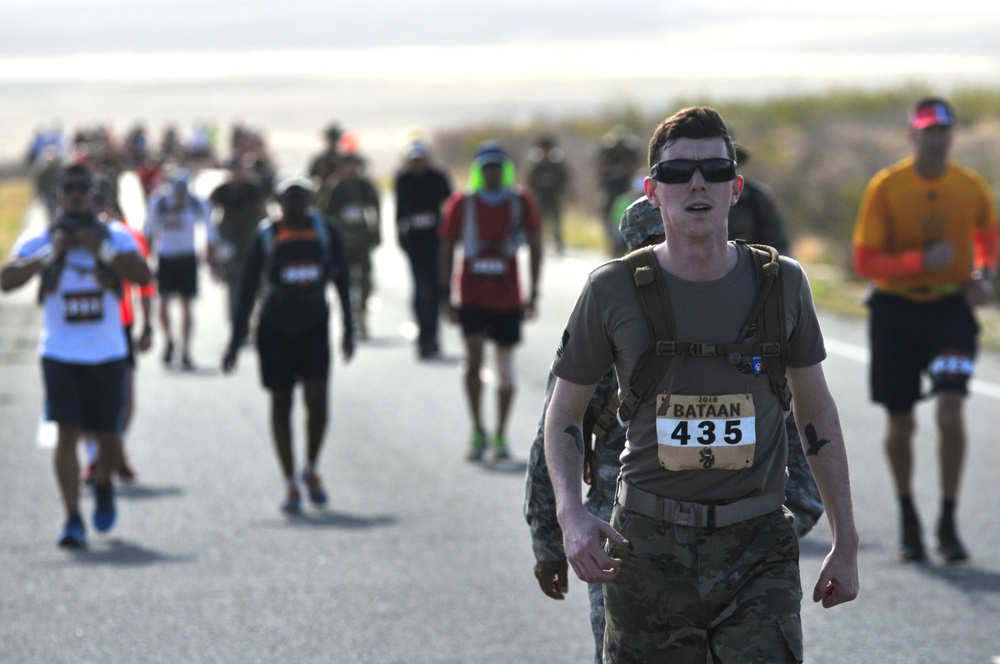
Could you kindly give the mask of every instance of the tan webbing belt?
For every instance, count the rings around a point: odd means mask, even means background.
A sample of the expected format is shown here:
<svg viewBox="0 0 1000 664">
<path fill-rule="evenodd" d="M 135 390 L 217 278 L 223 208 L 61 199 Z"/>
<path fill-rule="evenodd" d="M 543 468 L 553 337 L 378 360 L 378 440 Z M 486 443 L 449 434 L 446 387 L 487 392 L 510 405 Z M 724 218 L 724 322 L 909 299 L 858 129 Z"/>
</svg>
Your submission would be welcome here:
<svg viewBox="0 0 1000 664">
<path fill-rule="evenodd" d="M 785 500 L 782 493 L 773 493 L 720 505 L 684 502 L 662 497 L 637 488 L 620 479 L 618 485 L 616 500 L 623 507 L 644 516 L 679 525 L 702 528 L 721 528 L 767 514 L 779 508 Z"/>
</svg>

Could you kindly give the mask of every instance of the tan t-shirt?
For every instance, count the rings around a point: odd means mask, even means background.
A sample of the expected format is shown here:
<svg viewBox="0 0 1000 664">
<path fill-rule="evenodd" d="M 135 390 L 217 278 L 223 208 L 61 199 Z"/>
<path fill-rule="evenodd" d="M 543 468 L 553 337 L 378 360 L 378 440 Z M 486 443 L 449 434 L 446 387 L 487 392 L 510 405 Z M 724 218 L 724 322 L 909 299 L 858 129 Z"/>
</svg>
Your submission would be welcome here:
<svg viewBox="0 0 1000 664">
<path fill-rule="evenodd" d="M 675 373 L 672 394 L 693 396 L 752 395 L 755 412 L 756 449 L 751 467 L 741 470 L 666 470 L 658 460 L 655 396 L 643 403 L 629 424 L 626 446 L 622 456 L 622 477 L 636 487 L 671 499 L 707 503 L 722 503 L 784 490 L 787 445 L 782 410 L 765 372 L 755 373 L 750 357 L 734 366 L 724 357 L 699 358 L 688 356 L 681 362 L 675 356 L 657 389 L 663 393 Z M 620 258 L 593 270 L 570 318 L 551 370 L 561 379 L 584 385 L 596 383 L 614 365 L 623 399 L 627 394 L 634 364 L 651 343 L 640 301 L 625 263 Z M 748 248 L 741 247 L 736 267 L 721 279 L 708 282 L 691 282 L 664 272 L 673 309 L 677 341 L 693 343 L 734 343 L 747 340 L 737 339 L 755 303 L 755 274 Z M 807 367 L 820 362 L 827 357 L 808 282 L 799 263 L 783 256 L 780 260 L 790 350 L 788 366 Z"/>
</svg>

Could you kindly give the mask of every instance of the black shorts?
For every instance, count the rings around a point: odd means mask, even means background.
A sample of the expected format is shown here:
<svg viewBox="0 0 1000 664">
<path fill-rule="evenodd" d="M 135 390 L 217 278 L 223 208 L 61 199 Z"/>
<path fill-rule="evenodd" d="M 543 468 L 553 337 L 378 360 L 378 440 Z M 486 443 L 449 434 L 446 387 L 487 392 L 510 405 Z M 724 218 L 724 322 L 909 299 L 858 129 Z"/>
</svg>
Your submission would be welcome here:
<svg viewBox="0 0 1000 664">
<path fill-rule="evenodd" d="M 475 307 L 464 307 L 459 308 L 459 319 L 464 336 L 485 336 L 501 346 L 513 346 L 521 342 L 522 311 L 518 310 L 508 311 L 493 311 Z"/>
<path fill-rule="evenodd" d="M 873 401 L 884 404 L 890 412 L 907 412 L 924 396 L 921 383 L 924 373 L 931 379 L 931 393 L 948 392 L 966 395 L 977 351 L 978 323 L 963 297 L 956 295 L 932 302 L 915 302 L 895 295 L 876 292 L 867 301 L 871 312 L 869 329 L 871 350 L 870 384 Z"/>
<path fill-rule="evenodd" d="M 328 380 L 331 358 L 328 324 L 324 323 L 299 335 L 285 335 L 263 325 L 259 326 L 256 333 L 260 372 L 262 384 L 268 389 L 279 389 L 292 387 L 297 380 L 310 381 Z"/>
<path fill-rule="evenodd" d="M 103 432 L 121 431 L 124 423 L 124 404 L 126 384 L 125 378 L 126 364 L 125 359 L 96 364 L 86 364 L 68 363 L 42 357 L 42 370 L 46 395 L 46 419 L 64 425 L 76 425 L 88 431 Z"/>
<path fill-rule="evenodd" d="M 197 267 L 197 258 L 195 254 L 180 256 L 158 258 L 157 285 L 158 292 L 163 295 L 175 294 L 184 297 L 194 297 L 198 290 Z"/>
</svg>

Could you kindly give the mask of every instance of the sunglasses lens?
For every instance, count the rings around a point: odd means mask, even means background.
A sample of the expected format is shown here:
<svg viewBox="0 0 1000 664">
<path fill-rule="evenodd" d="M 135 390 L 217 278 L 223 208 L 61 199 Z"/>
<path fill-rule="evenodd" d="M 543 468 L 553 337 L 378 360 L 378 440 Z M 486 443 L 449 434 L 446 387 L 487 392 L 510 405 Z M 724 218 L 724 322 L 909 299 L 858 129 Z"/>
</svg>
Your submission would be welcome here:
<svg viewBox="0 0 1000 664">
<path fill-rule="evenodd" d="M 706 182 L 716 183 L 730 181 L 736 178 L 736 166 L 733 160 L 722 158 L 711 158 L 702 160 L 677 159 L 661 162 L 655 165 L 652 171 L 652 177 L 663 184 L 680 184 L 689 182 L 693 176 L 695 170 L 699 170 Z"/>
<path fill-rule="evenodd" d="M 669 160 L 657 164 L 654 169 L 654 179 L 666 184 L 678 184 L 688 182 L 693 175 L 695 167 L 695 162 L 688 160 Z"/>
<path fill-rule="evenodd" d="M 699 167 L 706 182 L 718 183 L 719 182 L 726 182 L 735 179 L 736 174 L 735 169 L 735 163 L 728 159 L 717 158 L 702 160 Z"/>
</svg>

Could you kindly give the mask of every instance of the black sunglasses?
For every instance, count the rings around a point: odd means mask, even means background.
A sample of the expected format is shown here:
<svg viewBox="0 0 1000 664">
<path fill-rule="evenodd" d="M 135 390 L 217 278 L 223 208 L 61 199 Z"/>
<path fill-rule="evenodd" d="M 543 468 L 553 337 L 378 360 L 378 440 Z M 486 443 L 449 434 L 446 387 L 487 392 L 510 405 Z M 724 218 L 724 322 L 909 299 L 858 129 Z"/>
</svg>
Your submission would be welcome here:
<svg viewBox="0 0 1000 664">
<path fill-rule="evenodd" d="M 69 193 L 74 191 L 85 192 L 90 191 L 91 185 L 86 182 L 66 182 L 61 185 L 61 188 L 64 192 Z"/>
<path fill-rule="evenodd" d="M 666 184 L 680 184 L 689 182 L 693 176 L 695 170 L 699 170 L 706 182 L 715 183 L 733 181 L 736 177 L 736 161 L 726 158 L 710 158 L 701 160 L 677 159 L 663 161 L 654 165 L 651 170 L 651 177 L 657 181 Z"/>
</svg>

